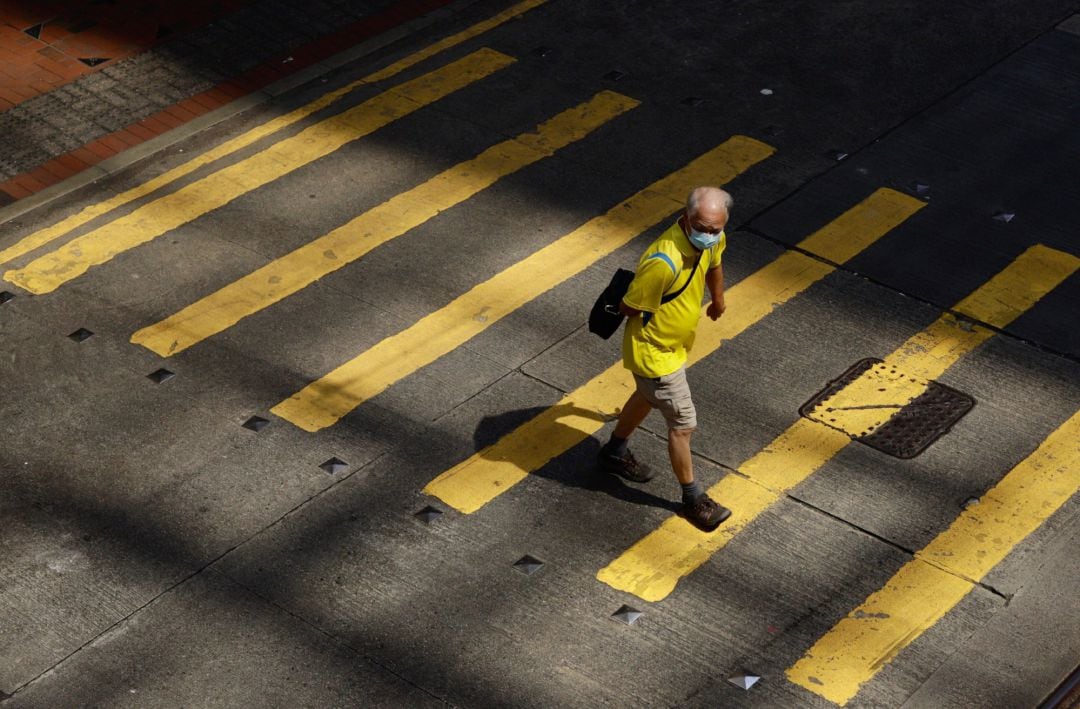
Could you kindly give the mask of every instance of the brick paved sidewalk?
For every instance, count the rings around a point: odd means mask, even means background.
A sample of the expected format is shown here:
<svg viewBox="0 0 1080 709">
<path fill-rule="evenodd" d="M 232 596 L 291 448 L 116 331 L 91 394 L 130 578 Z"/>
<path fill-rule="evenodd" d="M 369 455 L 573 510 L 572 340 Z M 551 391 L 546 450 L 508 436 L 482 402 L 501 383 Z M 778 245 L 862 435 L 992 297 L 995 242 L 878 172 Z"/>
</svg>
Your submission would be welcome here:
<svg viewBox="0 0 1080 709">
<path fill-rule="evenodd" d="M 310 0 L 302 4 L 278 0 L 186 0 L 180 3 L 139 0 L 29 0 L 0 4 L 0 206 L 25 198 L 120 152 L 389 29 L 448 4 L 451 0 L 385 0 L 376 3 L 357 0 Z"/>
<path fill-rule="evenodd" d="M 93 71 L 148 49 L 168 38 L 205 25 L 246 5 L 252 0 L 193 0 L 153 3 L 139 0 L 54 0 L 50 2 L 21 0 L 0 3 L 0 110 L 6 110 L 26 100 L 55 89 Z"/>
</svg>

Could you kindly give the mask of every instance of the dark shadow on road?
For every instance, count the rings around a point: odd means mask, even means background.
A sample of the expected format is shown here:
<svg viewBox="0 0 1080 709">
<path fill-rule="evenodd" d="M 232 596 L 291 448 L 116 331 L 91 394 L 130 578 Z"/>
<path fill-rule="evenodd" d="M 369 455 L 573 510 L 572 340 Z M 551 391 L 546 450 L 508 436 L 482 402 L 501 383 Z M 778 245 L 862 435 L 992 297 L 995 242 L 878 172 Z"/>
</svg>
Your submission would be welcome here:
<svg viewBox="0 0 1080 709">
<path fill-rule="evenodd" d="M 537 470 L 531 470 L 531 463 L 518 456 L 504 454 L 502 448 L 492 448 L 498 441 L 524 424 L 542 415 L 545 420 L 558 420 L 572 416 L 603 422 L 610 420 L 599 413 L 569 404 L 559 404 L 551 407 L 536 407 L 509 411 L 499 415 L 485 417 L 479 422 L 474 435 L 474 445 L 481 457 L 493 461 L 513 463 L 522 470 L 570 487 L 606 494 L 630 504 L 653 506 L 674 511 L 678 510 L 678 504 L 625 482 L 616 476 L 602 472 L 596 465 L 601 443 L 592 435 Z M 547 433 L 551 438 L 561 439 L 568 433 L 575 435 L 578 431 L 565 424 L 557 423 L 559 430 Z M 543 445 L 543 441 L 537 441 L 536 445 Z"/>
<path fill-rule="evenodd" d="M 200 617 L 230 622 L 246 614 L 255 626 L 271 626 L 275 634 L 252 637 L 255 655 L 263 642 L 297 648 L 309 670 L 349 685 L 358 665 L 383 676 L 390 687 L 414 687 L 434 698 L 427 687 L 392 669 L 407 666 L 430 686 L 431 677 L 454 689 L 466 688 L 481 706 L 493 706 L 498 701 L 458 666 L 451 652 L 439 653 L 412 643 L 423 633 L 419 626 L 399 626 L 417 612 L 402 605 L 403 619 L 361 617 L 358 622 L 378 636 L 376 640 L 354 632 L 341 632 L 337 619 L 319 617 L 320 607 L 307 608 L 299 596 L 311 592 L 277 564 L 277 555 L 310 548 L 308 559 L 317 559 L 361 518 L 362 500 L 345 517 L 332 510 L 316 514 L 287 542 L 288 550 L 270 547 L 269 554 L 225 575 L 229 582 L 216 582 L 210 564 L 239 540 L 207 546 L 202 521 L 187 511 L 191 495 L 167 488 L 150 494 L 150 500 L 172 494 L 174 507 L 140 503 L 138 493 L 102 494 L 98 484 L 106 474 L 100 466 L 89 469 L 65 460 L 28 467 L 5 454 L 0 457 L 0 513 L 6 582 L 0 589 L 18 609 L 18 599 L 34 594 L 32 613 L 13 615 L 23 623 L 7 626 L 0 640 L 0 656 L 23 659 L 20 653 L 39 654 L 45 647 L 57 654 L 46 664 L 5 667 L 6 679 L 25 684 L 49 669 L 50 673 L 20 690 L 18 684 L 0 687 L 14 696 L 2 700 L 5 706 L 58 706 L 68 701 L 77 687 L 79 706 L 110 706 L 129 698 L 131 683 L 183 682 L 175 673 L 195 670 L 186 641 L 198 647 L 214 636 L 213 622 L 176 627 L 175 611 L 156 611 L 159 604 L 204 604 Z M 378 433 L 388 442 L 421 451 L 426 436 L 416 428 L 393 426 L 393 416 L 383 414 Z M 445 608 L 467 608 L 474 598 L 447 590 L 442 599 Z M 82 646 L 110 629 L 120 624 L 108 651 Z M 220 477 L 242 480 L 260 471 L 221 466 Z M 168 421 L 142 423 L 148 437 Z M 206 500 L 220 510 L 229 508 L 229 499 Z M 129 624 L 128 614 L 136 614 L 153 622 Z M 138 657 L 134 671 L 117 658 Z M 217 660 L 223 671 L 236 659 L 232 657 Z M 396 533 L 407 535 L 413 527 L 406 521 Z M 260 613 L 256 598 L 269 604 Z M 189 585 L 199 584 L 192 597 Z M 124 465 L 138 466 L 130 457 Z"/>
</svg>

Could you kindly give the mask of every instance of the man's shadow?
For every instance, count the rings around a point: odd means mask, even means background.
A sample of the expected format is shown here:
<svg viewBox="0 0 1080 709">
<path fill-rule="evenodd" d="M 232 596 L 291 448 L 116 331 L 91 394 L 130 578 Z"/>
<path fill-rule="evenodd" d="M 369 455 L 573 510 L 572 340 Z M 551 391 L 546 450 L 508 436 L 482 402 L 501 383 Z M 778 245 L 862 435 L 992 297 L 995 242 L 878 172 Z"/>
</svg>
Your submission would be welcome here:
<svg viewBox="0 0 1080 709">
<path fill-rule="evenodd" d="M 538 451 L 553 442 L 583 436 L 583 432 L 563 422 L 576 418 L 601 423 L 613 420 L 600 413 L 568 404 L 560 404 L 550 407 L 537 407 L 511 411 L 481 419 L 474 434 L 474 448 L 483 459 L 500 462 L 508 462 L 529 473 L 573 487 L 593 492 L 600 492 L 633 504 L 649 505 L 676 512 L 680 506 L 674 501 L 660 497 L 629 484 L 617 476 L 601 471 L 596 461 L 601 444 L 594 433 L 535 470 L 533 459 Z M 548 434 L 543 440 L 537 439 L 527 446 L 493 446 L 505 436 L 541 415 L 555 422 L 555 430 L 548 429 Z M 664 474 L 661 469 L 656 475 Z"/>
</svg>

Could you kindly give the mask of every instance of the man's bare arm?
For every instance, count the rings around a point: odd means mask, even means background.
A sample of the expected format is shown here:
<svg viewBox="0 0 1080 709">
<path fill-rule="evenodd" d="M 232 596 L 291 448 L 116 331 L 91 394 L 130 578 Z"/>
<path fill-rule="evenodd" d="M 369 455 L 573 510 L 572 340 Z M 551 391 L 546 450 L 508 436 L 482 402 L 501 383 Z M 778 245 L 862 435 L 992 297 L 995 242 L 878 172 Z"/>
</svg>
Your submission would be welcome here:
<svg viewBox="0 0 1080 709">
<path fill-rule="evenodd" d="M 710 318 L 715 321 L 724 314 L 726 307 L 724 295 L 724 279 L 722 265 L 719 265 L 706 272 L 706 282 L 712 297 L 712 301 L 707 309 L 707 313 Z"/>
</svg>

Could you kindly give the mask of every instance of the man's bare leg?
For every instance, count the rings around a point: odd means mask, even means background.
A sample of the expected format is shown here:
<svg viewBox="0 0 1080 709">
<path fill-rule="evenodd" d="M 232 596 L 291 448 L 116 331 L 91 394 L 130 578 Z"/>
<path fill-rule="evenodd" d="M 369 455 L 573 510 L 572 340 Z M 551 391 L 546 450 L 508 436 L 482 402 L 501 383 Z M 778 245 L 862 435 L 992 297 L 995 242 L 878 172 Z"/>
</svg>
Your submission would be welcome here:
<svg viewBox="0 0 1080 709">
<path fill-rule="evenodd" d="M 690 443 L 693 429 L 680 429 L 678 430 L 669 430 L 668 445 L 668 451 L 674 473 L 681 485 L 688 485 L 694 482 L 693 462 Z"/>
<path fill-rule="evenodd" d="M 652 408 L 648 401 L 638 392 L 634 391 L 628 399 L 620 412 L 617 423 L 612 435 L 616 438 L 626 440 L 644 420 Z"/>
<path fill-rule="evenodd" d="M 682 488 L 684 516 L 697 526 L 705 531 L 711 531 L 731 515 L 731 511 L 712 500 L 695 480 L 690 441 L 694 429 L 682 429 L 680 430 L 669 430 L 668 449 L 673 470 Z"/>
<path fill-rule="evenodd" d="M 615 428 L 608 442 L 601 448 L 599 462 L 602 469 L 634 482 L 646 482 L 654 476 L 648 466 L 639 463 L 630 452 L 626 442 L 629 437 L 646 418 L 652 407 L 650 403 L 636 390 L 628 399 L 621 411 Z"/>
</svg>

